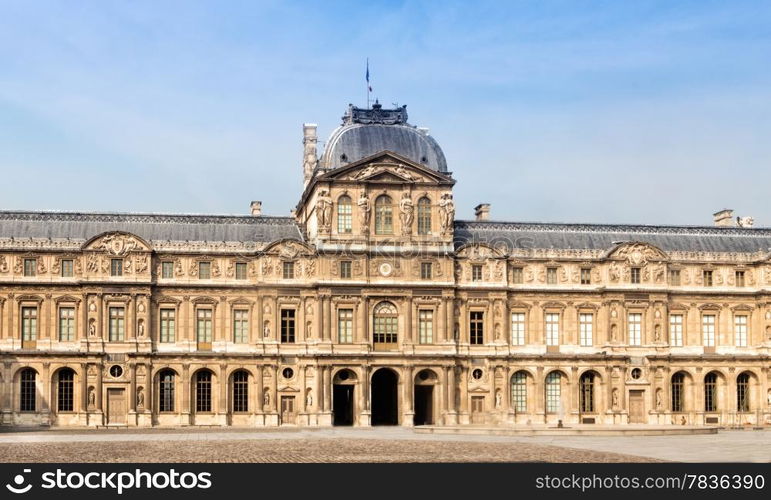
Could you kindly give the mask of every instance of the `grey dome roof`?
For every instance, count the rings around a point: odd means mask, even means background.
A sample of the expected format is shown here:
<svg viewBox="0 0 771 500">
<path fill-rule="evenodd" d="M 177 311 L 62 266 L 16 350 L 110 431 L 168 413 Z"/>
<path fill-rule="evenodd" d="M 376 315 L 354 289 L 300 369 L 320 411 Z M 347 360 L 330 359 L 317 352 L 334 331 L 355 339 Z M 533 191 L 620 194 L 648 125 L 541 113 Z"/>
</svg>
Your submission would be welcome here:
<svg viewBox="0 0 771 500">
<path fill-rule="evenodd" d="M 439 145 L 427 131 L 408 124 L 406 106 L 391 110 L 385 110 L 377 103 L 370 109 L 361 109 L 350 105 L 347 113 L 343 118 L 343 124 L 333 131 L 326 144 L 325 150 L 320 160 L 320 167 L 327 170 L 337 168 L 384 151 L 391 151 L 439 172 L 447 172 L 446 159 Z"/>
</svg>

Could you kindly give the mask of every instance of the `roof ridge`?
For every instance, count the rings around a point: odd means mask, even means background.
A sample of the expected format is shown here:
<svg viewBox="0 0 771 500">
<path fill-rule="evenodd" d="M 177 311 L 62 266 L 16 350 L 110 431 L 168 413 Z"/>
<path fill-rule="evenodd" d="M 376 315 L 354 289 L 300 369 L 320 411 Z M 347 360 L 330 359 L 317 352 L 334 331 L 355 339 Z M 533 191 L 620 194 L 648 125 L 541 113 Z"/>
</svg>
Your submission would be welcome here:
<svg viewBox="0 0 771 500">
<path fill-rule="evenodd" d="M 771 233 L 771 227 L 753 227 L 749 228 L 709 226 L 703 225 L 677 225 L 629 224 L 599 223 L 543 222 L 499 221 L 456 220 L 455 225 L 471 227 L 476 226 L 495 230 L 497 225 L 502 229 L 513 229 L 518 227 L 534 230 L 543 229 L 541 230 L 573 228 L 579 230 L 608 230 L 645 232 L 644 230 L 663 232 L 711 232 L 715 234 L 722 233 L 742 233 L 746 234 Z"/>
</svg>

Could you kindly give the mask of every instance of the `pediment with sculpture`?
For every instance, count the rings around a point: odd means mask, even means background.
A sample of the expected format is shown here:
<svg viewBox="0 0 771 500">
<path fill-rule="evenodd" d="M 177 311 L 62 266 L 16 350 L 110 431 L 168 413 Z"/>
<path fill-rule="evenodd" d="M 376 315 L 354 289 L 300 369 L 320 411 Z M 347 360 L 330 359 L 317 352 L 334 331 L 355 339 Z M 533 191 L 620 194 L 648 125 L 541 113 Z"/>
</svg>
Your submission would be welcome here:
<svg viewBox="0 0 771 500">
<path fill-rule="evenodd" d="M 83 246 L 83 250 L 101 251 L 116 257 L 122 257 L 133 252 L 147 252 L 151 251 L 151 246 L 143 239 L 130 233 L 116 231 L 101 234 L 87 241 Z"/>
<path fill-rule="evenodd" d="M 338 180 L 371 183 L 382 183 L 403 184 L 407 183 L 428 184 L 454 184 L 453 180 L 448 176 L 416 163 L 395 153 L 389 152 L 384 152 L 331 171 L 323 175 L 319 180 Z"/>
<path fill-rule="evenodd" d="M 270 244 L 264 251 L 265 254 L 279 257 L 284 260 L 293 260 L 302 257 L 310 257 L 315 255 L 315 252 L 313 248 L 298 240 L 284 239 Z"/>
<path fill-rule="evenodd" d="M 630 266 L 644 266 L 652 262 L 660 262 L 669 260 L 668 255 L 657 247 L 645 242 L 625 242 L 614 247 L 606 254 L 606 258 L 611 258 L 617 260 L 625 260 Z"/>
</svg>

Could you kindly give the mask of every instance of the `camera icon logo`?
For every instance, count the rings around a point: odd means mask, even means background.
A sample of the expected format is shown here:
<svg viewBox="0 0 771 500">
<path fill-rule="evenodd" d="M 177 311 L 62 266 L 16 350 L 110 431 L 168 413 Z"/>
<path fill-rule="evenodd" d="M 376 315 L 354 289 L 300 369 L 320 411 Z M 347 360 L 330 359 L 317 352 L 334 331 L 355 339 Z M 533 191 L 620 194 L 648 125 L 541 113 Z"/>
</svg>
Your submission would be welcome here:
<svg viewBox="0 0 771 500">
<path fill-rule="evenodd" d="M 18 494 L 22 494 L 28 492 L 32 488 L 32 484 L 28 484 L 23 486 L 27 478 L 22 474 L 18 474 L 12 479 L 15 486 L 11 484 L 6 484 L 6 488 L 13 493 Z M 31 469 L 23 469 L 23 473 L 26 474 L 31 472 Z"/>
</svg>

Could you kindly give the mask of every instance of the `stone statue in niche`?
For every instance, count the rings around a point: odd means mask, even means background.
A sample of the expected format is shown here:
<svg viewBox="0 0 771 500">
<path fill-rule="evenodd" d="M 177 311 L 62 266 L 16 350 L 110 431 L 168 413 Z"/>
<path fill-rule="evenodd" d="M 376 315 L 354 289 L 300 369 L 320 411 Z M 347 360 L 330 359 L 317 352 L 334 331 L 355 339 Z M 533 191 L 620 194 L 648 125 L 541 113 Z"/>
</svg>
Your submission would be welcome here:
<svg viewBox="0 0 771 500">
<path fill-rule="evenodd" d="M 143 409 L 144 407 L 144 392 L 142 387 L 137 388 L 137 408 L 139 409 Z"/>
<path fill-rule="evenodd" d="M 308 338 L 312 338 L 313 336 L 313 331 L 312 322 L 310 321 L 309 320 L 306 324 L 306 337 Z"/>
<path fill-rule="evenodd" d="M 656 324 L 654 329 L 655 335 L 655 340 L 656 342 L 660 342 L 661 340 L 661 326 L 660 324 Z"/>
<path fill-rule="evenodd" d="M 501 408 L 502 400 L 501 391 L 499 390 L 497 390 L 495 396 L 495 408 L 497 409 Z"/>
<path fill-rule="evenodd" d="M 412 200 L 408 192 L 404 192 L 399 203 L 400 211 L 400 215 L 402 226 L 402 233 L 406 235 L 410 234 L 414 216 L 414 206 Z"/>
<path fill-rule="evenodd" d="M 91 337 L 95 337 L 96 333 L 96 330 L 95 321 L 93 318 L 89 320 L 89 336 Z"/>
<path fill-rule="evenodd" d="M 656 392 L 656 409 L 661 411 L 662 407 L 662 392 L 659 388 Z"/>
<path fill-rule="evenodd" d="M 263 331 L 263 335 L 265 338 L 270 337 L 270 325 L 269 321 L 265 321 L 264 324 Z"/>
<path fill-rule="evenodd" d="M 313 398 L 312 394 L 311 389 L 307 389 L 306 394 L 306 399 L 305 403 L 307 408 L 311 408 L 313 405 Z"/>
<path fill-rule="evenodd" d="M 619 409 L 619 396 L 618 389 L 613 389 L 612 396 L 612 407 L 615 411 Z"/>
<path fill-rule="evenodd" d="M 360 223 L 362 232 L 367 232 L 369 228 L 370 217 L 371 209 L 370 202 L 366 192 L 362 192 L 358 200 L 357 204 L 359 208 Z"/>
<path fill-rule="evenodd" d="M 93 387 L 89 387 L 88 394 L 88 406 L 91 410 L 95 407 L 96 401 L 96 395 L 95 391 Z"/>
<path fill-rule="evenodd" d="M 265 389 L 263 396 L 263 406 L 267 408 L 270 404 L 270 393 L 269 389 Z"/>
<path fill-rule="evenodd" d="M 615 323 L 611 325 L 611 340 L 613 341 L 617 340 L 617 326 Z"/>
<path fill-rule="evenodd" d="M 138 323 L 138 337 L 143 338 L 144 336 L 145 331 L 144 320 L 140 319 Z"/>
</svg>

